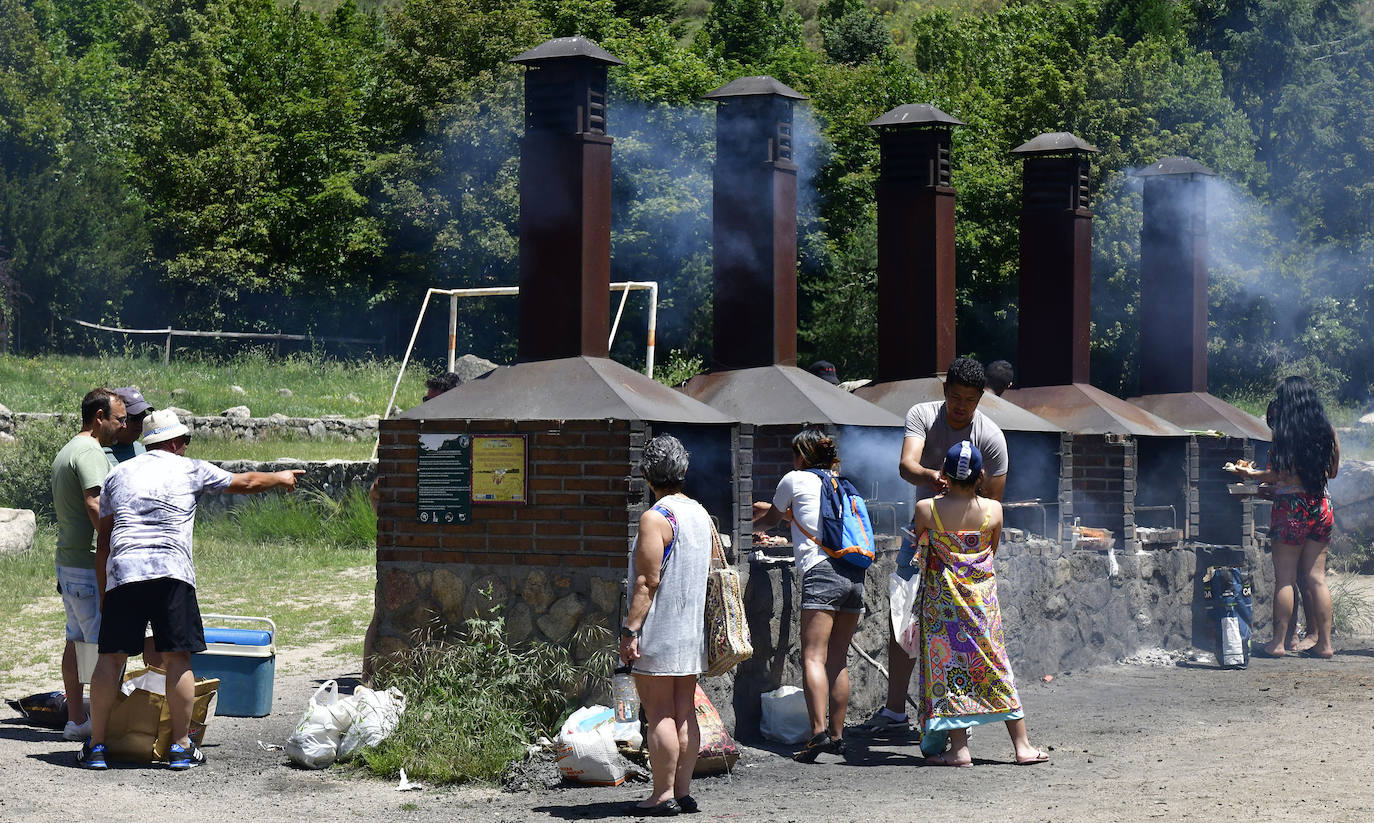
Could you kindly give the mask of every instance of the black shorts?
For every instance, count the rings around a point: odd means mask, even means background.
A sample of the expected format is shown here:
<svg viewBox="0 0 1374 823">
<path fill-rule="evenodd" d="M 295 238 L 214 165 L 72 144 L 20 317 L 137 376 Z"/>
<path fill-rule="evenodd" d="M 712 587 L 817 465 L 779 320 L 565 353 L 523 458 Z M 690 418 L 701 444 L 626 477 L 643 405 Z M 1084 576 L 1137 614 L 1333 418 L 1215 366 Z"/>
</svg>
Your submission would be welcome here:
<svg viewBox="0 0 1374 823">
<path fill-rule="evenodd" d="M 156 650 L 160 652 L 200 652 L 206 649 L 202 622 L 194 586 L 173 578 L 165 577 L 121 585 L 105 593 L 99 637 L 98 651 L 103 654 L 141 654 L 144 648 L 146 626 L 151 622 Z"/>
</svg>

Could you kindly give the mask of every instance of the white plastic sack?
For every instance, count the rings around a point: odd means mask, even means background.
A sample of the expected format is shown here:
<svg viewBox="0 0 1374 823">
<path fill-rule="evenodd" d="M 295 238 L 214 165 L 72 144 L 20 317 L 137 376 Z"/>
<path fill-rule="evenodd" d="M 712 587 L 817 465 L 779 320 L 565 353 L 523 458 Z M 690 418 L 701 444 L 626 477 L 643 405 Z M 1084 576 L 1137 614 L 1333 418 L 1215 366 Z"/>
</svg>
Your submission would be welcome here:
<svg viewBox="0 0 1374 823">
<path fill-rule="evenodd" d="M 614 786 L 623 783 L 626 778 L 625 762 L 618 752 L 613 735 L 614 711 L 604 705 L 580 708 L 568 718 L 558 736 L 556 750 L 556 759 L 560 773 L 565 780 L 592 785 Z"/>
<path fill-rule="evenodd" d="M 920 637 L 919 616 L 916 611 L 921 585 L 920 574 L 915 574 L 908 581 L 893 573 L 889 579 L 889 608 L 893 636 L 904 651 L 915 660 L 920 654 Z"/>
<path fill-rule="evenodd" d="M 352 701 L 339 698 L 336 680 L 329 680 L 321 686 L 311 698 L 301 720 L 286 742 L 285 749 L 291 760 L 301 766 L 313 769 L 322 769 L 332 764 L 337 757 L 338 745 L 343 734 L 352 724 L 354 717 L 354 705 Z"/>
<path fill-rule="evenodd" d="M 760 730 L 765 738 L 778 742 L 789 744 L 805 742 L 811 738 L 811 725 L 802 689 L 792 686 L 783 686 L 761 695 L 762 717 Z"/>
<path fill-rule="evenodd" d="M 384 691 L 376 691 L 359 685 L 355 690 L 352 699 L 355 718 L 344 734 L 338 746 L 338 759 L 350 758 L 359 748 L 378 745 L 396 729 L 407 703 L 405 695 L 394 687 Z"/>
</svg>

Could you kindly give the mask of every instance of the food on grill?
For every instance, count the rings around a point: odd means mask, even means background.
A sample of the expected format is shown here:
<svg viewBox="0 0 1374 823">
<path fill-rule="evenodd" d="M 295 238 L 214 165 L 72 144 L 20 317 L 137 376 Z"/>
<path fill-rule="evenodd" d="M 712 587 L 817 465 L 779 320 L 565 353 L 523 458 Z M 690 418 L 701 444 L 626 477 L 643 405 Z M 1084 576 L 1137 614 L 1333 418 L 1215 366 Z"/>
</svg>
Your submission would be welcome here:
<svg viewBox="0 0 1374 823">
<path fill-rule="evenodd" d="M 1080 538 L 1103 539 L 1110 537 L 1110 532 L 1104 529 L 1093 528 L 1089 527 L 1075 527 L 1077 533 Z"/>
<path fill-rule="evenodd" d="M 1243 459 L 1233 462 L 1228 462 L 1223 466 L 1223 470 L 1229 472 L 1235 472 L 1243 470 L 1248 470 L 1252 471 L 1258 469 L 1253 461 Z"/>
<path fill-rule="evenodd" d="M 755 532 L 752 536 L 754 546 L 759 547 L 776 547 L 787 546 L 790 542 L 788 538 L 781 536 L 774 536 L 763 533 Z"/>
</svg>

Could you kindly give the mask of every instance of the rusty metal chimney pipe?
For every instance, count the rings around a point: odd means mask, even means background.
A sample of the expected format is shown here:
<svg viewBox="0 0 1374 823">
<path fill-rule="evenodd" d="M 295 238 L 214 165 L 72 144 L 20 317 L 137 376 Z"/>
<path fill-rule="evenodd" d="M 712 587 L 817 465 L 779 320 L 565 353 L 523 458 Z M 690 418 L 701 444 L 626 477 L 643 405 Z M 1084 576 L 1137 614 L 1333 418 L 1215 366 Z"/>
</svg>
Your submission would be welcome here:
<svg viewBox="0 0 1374 823">
<path fill-rule="evenodd" d="M 522 362 L 579 356 L 606 357 L 608 353 L 611 206 L 611 138 L 606 133 L 606 67 L 624 64 L 588 38 L 573 37 L 552 39 L 510 60 L 528 67 L 525 80 L 525 133 L 521 141 L 519 246 L 520 291 L 518 357 Z"/>
<path fill-rule="evenodd" d="M 1140 394 L 1148 395 L 1207 391 L 1207 370 L 1208 280 L 1205 177 L 1214 173 L 1192 158 L 1170 156 L 1136 173 L 1144 179 L 1140 269 Z"/>
<path fill-rule="evenodd" d="M 952 185 L 951 158 L 951 129 L 964 124 L 929 104 L 909 104 L 897 107 L 868 124 L 879 131 L 880 167 L 876 194 L 878 245 L 878 382 L 931 377 L 943 371 L 956 355 L 955 264 L 955 191 Z"/>
<path fill-rule="evenodd" d="M 742 77 L 704 96 L 717 102 L 716 144 L 717 154 L 713 177 L 713 369 L 720 370 L 796 364 L 797 298 L 797 167 L 793 158 L 793 101 L 808 99 L 772 77 Z"/>
<path fill-rule="evenodd" d="M 1023 388 L 1089 383 L 1092 213 L 1089 209 L 1089 154 L 1098 150 L 1070 133 L 1042 134 L 1012 151 L 1024 157 L 1020 241 L 1018 336 L 1018 384 Z"/>
</svg>

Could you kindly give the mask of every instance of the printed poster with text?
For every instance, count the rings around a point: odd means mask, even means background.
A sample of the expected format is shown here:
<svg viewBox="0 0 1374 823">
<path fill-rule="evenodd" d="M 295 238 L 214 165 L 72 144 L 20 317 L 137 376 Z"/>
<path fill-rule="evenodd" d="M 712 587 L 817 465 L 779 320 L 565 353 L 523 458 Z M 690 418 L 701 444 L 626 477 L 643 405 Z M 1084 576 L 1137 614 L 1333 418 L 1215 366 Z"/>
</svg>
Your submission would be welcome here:
<svg viewBox="0 0 1374 823">
<path fill-rule="evenodd" d="M 524 435 L 510 436 L 479 435 L 473 437 L 473 462 L 472 499 L 474 503 L 524 504 L 526 500 L 526 439 Z"/>
<path fill-rule="evenodd" d="M 471 520 L 471 505 L 473 474 L 471 437 L 466 434 L 421 434 L 419 438 L 417 489 L 417 517 L 421 523 L 464 524 Z"/>
</svg>

